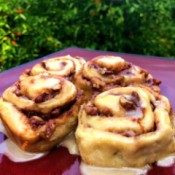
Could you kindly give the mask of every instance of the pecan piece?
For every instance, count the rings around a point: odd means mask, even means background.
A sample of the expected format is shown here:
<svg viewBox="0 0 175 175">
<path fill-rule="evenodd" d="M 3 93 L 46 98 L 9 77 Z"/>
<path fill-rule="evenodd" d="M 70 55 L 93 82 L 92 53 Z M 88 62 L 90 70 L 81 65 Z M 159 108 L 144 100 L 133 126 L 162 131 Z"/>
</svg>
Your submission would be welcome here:
<svg viewBox="0 0 175 175">
<path fill-rule="evenodd" d="M 22 94 L 21 91 L 17 88 L 14 92 L 16 95 L 17 96 L 19 97 L 23 95 Z"/>
<path fill-rule="evenodd" d="M 34 100 L 35 103 L 41 103 L 46 101 L 54 97 L 58 92 L 59 91 L 55 90 L 49 94 L 45 93 L 38 95 Z"/>
<path fill-rule="evenodd" d="M 46 138 L 50 138 L 53 133 L 55 129 L 56 125 L 54 121 L 51 120 L 47 122 L 46 127 L 45 136 Z"/>
<path fill-rule="evenodd" d="M 137 106 L 139 107 L 140 105 L 140 98 L 137 92 L 133 91 L 131 95 L 133 97 L 131 99 L 136 105 Z"/>
<path fill-rule="evenodd" d="M 93 106 L 85 106 L 85 108 L 84 108 L 87 114 L 90 115 L 97 115 L 98 114 L 98 110 L 97 107 Z"/>
<path fill-rule="evenodd" d="M 109 75 L 113 74 L 113 71 L 109 70 L 106 68 L 99 68 L 99 70 L 98 70 L 100 74 L 105 75 Z"/>
<path fill-rule="evenodd" d="M 48 69 L 46 68 L 46 64 L 43 60 L 43 62 L 41 62 L 41 66 L 45 69 Z"/>
<path fill-rule="evenodd" d="M 51 113 L 52 116 L 54 117 L 58 116 L 61 112 L 61 109 L 55 108 L 57 109 L 54 109 Z"/>
<path fill-rule="evenodd" d="M 152 78 L 150 79 L 148 79 L 147 82 L 148 85 L 157 85 L 157 86 L 161 84 L 161 80 L 156 79 Z"/>
<path fill-rule="evenodd" d="M 44 102 L 44 100 L 46 93 L 45 93 L 38 95 L 34 100 L 35 103 L 39 103 Z"/>
<path fill-rule="evenodd" d="M 33 129 L 37 129 L 39 127 L 44 125 L 45 123 L 45 121 L 39 117 L 37 116 L 32 116 L 29 120 L 29 122 L 31 125 Z"/>
<path fill-rule="evenodd" d="M 125 97 L 123 96 L 121 96 L 119 100 L 120 105 L 125 109 L 128 110 L 132 110 L 136 109 L 136 104 L 133 102 L 135 101 L 129 100 Z"/>
<path fill-rule="evenodd" d="M 23 72 L 27 75 L 30 76 L 31 74 L 31 70 L 29 69 L 27 69 Z"/>
<path fill-rule="evenodd" d="M 101 114 L 105 115 L 106 116 L 112 116 L 112 114 L 110 110 L 106 108 L 104 109 L 102 109 Z"/>
</svg>

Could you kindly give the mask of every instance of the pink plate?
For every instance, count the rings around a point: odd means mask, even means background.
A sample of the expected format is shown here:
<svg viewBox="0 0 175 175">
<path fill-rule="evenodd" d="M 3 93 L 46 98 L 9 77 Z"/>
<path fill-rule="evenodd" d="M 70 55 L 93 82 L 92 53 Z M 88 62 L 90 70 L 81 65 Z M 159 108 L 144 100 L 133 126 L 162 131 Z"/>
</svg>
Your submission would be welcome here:
<svg viewBox="0 0 175 175">
<path fill-rule="evenodd" d="M 57 56 L 62 56 L 68 54 L 72 56 L 82 56 L 87 60 L 91 59 L 96 56 L 103 55 L 113 55 L 122 56 L 126 60 L 142 67 L 146 69 L 156 78 L 161 80 L 162 82 L 161 86 L 161 90 L 164 95 L 168 97 L 174 109 L 175 109 L 175 83 L 174 79 L 175 75 L 175 61 L 167 58 L 156 57 L 137 55 L 118 53 L 112 52 L 94 51 L 77 48 L 70 48 L 63 50 L 42 58 L 17 67 L 1 73 L 0 76 L 1 83 L 0 88 L 0 96 L 4 90 L 10 85 L 16 81 L 21 73 L 27 68 L 29 68 L 33 65 L 42 60 Z M 67 149 L 62 147 L 59 147 L 54 149 L 48 154 L 43 157 L 36 160 L 31 161 L 22 163 L 16 163 L 11 161 L 4 155 L 0 154 L 0 175 L 81 175 L 79 167 L 80 163 L 80 156 L 70 155 Z M 175 175 L 175 163 L 168 167 L 163 167 L 155 165 L 146 175 Z M 7 138 L 0 132 L 0 143 Z"/>
</svg>

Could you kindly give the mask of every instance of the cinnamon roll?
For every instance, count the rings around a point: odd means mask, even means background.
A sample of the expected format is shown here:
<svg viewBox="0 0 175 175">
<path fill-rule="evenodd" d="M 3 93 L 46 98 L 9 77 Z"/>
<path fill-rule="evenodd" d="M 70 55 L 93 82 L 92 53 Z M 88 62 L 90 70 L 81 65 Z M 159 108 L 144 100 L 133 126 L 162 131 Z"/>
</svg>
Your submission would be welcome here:
<svg viewBox="0 0 175 175">
<path fill-rule="evenodd" d="M 102 91 L 100 92 L 107 90 L 116 86 L 127 86 L 131 84 L 148 84 L 146 85 L 151 86 L 156 85 L 157 87 L 160 83 L 160 81 L 153 78 L 151 74 L 147 71 L 137 66 L 130 63 L 126 62 L 123 58 L 115 56 L 110 56 L 106 55 L 108 56 L 99 56 L 94 58 L 86 63 L 85 64 L 81 72 L 81 73 L 76 76 L 76 85 L 87 92 L 87 93 L 90 97 L 94 90 L 97 91 Z"/>
<path fill-rule="evenodd" d="M 78 111 L 83 99 L 83 96 L 73 83 L 63 78 L 56 76 L 49 75 L 45 73 L 33 76 L 26 77 L 26 78 L 17 82 L 5 90 L 0 101 L 0 116 L 5 127 L 8 132 L 10 138 L 18 145 L 24 150 L 31 152 L 41 152 L 46 151 L 52 148 L 56 145 L 60 143 L 65 136 L 75 129 L 77 122 L 77 115 Z"/>
<path fill-rule="evenodd" d="M 80 154 L 84 162 L 95 166 L 108 167 L 141 167 L 153 163 L 162 158 L 172 153 L 174 150 L 173 142 L 174 138 L 174 127 L 173 123 L 174 117 L 169 101 L 166 97 L 147 88 L 141 87 L 117 87 L 101 93 L 95 96 L 88 102 L 81 107 L 78 118 L 79 118 L 78 126 L 76 132 L 77 143 L 79 148 Z"/>
<path fill-rule="evenodd" d="M 41 73 L 45 73 L 45 72 L 51 75 L 56 75 L 67 78 L 68 79 L 72 81 L 73 80 L 75 75 L 79 73 L 79 72 L 82 68 L 82 67 L 85 62 L 85 60 L 81 57 L 73 57 L 69 55 L 65 55 L 67 56 L 62 56 L 49 59 L 43 61 L 38 63 L 39 64 L 34 65 L 31 70 L 26 70 L 20 77 L 20 79 L 24 79 L 25 77 L 30 76 L 37 75 Z"/>
</svg>

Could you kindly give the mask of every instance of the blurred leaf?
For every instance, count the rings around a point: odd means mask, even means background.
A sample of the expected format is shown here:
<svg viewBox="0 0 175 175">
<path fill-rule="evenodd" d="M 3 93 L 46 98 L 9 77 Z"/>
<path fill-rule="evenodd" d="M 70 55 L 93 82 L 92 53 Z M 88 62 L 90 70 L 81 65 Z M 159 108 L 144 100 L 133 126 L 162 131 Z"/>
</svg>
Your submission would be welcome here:
<svg viewBox="0 0 175 175">
<path fill-rule="evenodd" d="M 38 1 L 28 0 L 0 0 L 0 71 L 4 70 L 23 63 L 62 49 L 67 47 L 74 46 L 82 47 L 92 49 L 106 50 L 122 52 L 170 57 L 175 57 L 174 49 L 175 45 L 175 0 L 163 0 L 159 1 L 155 0 L 150 1 L 144 0 L 119 0 L 115 1 L 101 0 L 81 0 L 83 1 L 75 0 L 51 0 Z"/>
</svg>

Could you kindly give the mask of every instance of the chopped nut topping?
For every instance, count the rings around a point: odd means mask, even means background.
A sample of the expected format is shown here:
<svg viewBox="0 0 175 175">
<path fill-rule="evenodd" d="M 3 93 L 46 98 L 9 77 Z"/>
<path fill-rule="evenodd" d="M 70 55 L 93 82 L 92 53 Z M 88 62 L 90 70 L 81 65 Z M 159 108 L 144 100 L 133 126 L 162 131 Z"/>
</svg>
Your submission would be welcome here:
<svg viewBox="0 0 175 175">
<path fill-rule="evenodd" d="M 113 71 L 109 70 L 106 68 L 99 68 L 99 73 L 103 75 L 110 75 L 114 73 Z"/>
<path fill-rule="evenodd" d="M 126 98 L 127 97 L 121 96 L 119 100 L 120 103 L 123 108 L 127 110 L 132 110 L 136 109 L 136 104 L 133 102 L 135 101 L 129 100 Z"/>
<path fill-rule="evenodd" d="M 50 137 L 54 131 L 56 125 L 54 121 L 50 120 L 51 121 L 47 122 L 46 131 L 45 135 L 46 133 L 45 137 L 47 138 L 51 138 Z"/>
<path fill-rule="evenodd" d="M 58 90 L 53 90 L 50 94 L 44 93 L 39 95 L 34 99 L 35 103 L 41 103 L 46 101 L 52 98 L 54 98 L 54 97 L 58 92 Z"/>
<path fill-rule="evenodd" d="M 102 114 L 106 116 L 112 116 L 112 114 L 110 110 L 106 108 L 102 110 L 101 113 Z"/>
<path fill-rule="evenodd" d="M 132 100 L 137 104 L 140 100 L 140 98 L 137 92 L 133 91 L 135 92 L 132 92 L 131 96 L 132 94 Z"/>
<path fill-rule="evenodd" d="M 41 62 L 41 66 L 45 69 L 46 69 L 46 63 L 45 62 Z"/>
<path fill-rule="evenodd" d="M 53 116 L 57 116 L 61 113 L 61 109 L 57 109 L 59 108 L 55 109 L 51 112 L 52 117 Z"/>
<path fill-rule="evenodd" d="M 150 104 L 153 111 L 154 111 L 156 107 L 152 101 L 150 101 Z"/>
<path fill-rule="evenodd" d="M 147 82 L 149 85 L 160 85 L 161 84 L 161 80 L 156 79 L 152 78 L 150 79 L 148 79 Z"/>
<path fill-rule="evenodd" d="M 37 116 L 32 116 L 29 120 L 30 123 L 33 129 L 36 129 L 41 126 L 45 124 L 45 121 L 41 118 Z"/>
<path fill-rule="evenodd" d="M 16 96 L 20 97 L 18 96 L 22 96 L 22 94 L 20 90 L 18 89 L 17 88 L 14 92 L 16 95 Z"/>
<path fill-rule="evenodd" d="M 93 106 L 85 106 L 85 108 L 84 108 L 87 114 L 90 115 L 97 115 L 98 114 L 98 110 L 97 107 Z"/>
</svg>

